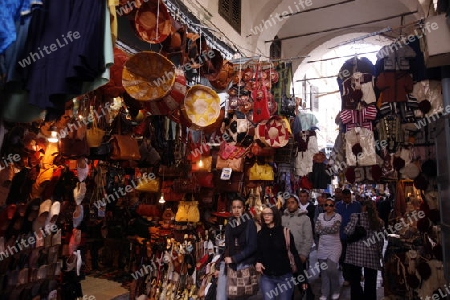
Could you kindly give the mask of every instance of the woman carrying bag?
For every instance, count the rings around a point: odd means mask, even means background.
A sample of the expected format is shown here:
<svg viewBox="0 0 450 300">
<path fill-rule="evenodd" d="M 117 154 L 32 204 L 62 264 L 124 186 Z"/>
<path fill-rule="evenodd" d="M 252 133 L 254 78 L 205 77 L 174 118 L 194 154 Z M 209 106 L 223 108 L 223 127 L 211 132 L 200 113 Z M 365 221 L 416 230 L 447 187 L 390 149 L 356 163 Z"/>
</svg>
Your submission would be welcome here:
<svg viewBox="0 0 450 300">
<path fill-rule="evenodd" d="M 261 279 L 260 283 L 263 299 L 267 300 L 271 299 L 280 300 L 291 300 L 297 284 L 302 284 L 303 289 L 307 287 L 303 268 L 296 249 L 293 236 L 287 229 L 281 225 L 281 216 L 279 210 L 275 207 L 265 207 L 262 212 L 262 227 L 258 234 L 256 269 L 261 275 Z M 293 273 L 301 274 L 296 277 L 293 276 Z"/>
<path fill-rule="evenodd" d="M 354 242 L 348 244 L 345 259 L 345 263 L 349 264 L 349 274 L 351 274 L 350 282 L 351 290 L 351 300 L 358 300 L 362 299 L 369 300 L 377 300 L 376 288 L 376 284 L 378 272 L 382 268 L 381 263 L 384 240 L 378 238 L 377 232 L 382 231 L 385 223 L 378 217 L 375 201 L 371 200 L 364 200 L 362 207 L 362 213 L 356 214 L 352 214 L 350 221 L 344 229 L 344 233 L 348 236 L 354 233 L 357 226 L 362 226 L 366 232 L 366 236 Z M 362 289 L 360 276 L 362 267 L 364 270 L 364 290 Z"/>
<path fill-rule="evenodd" d="M 257 293 L 258 289 L 257 274 L 254 265 L 256 259 L 257 239 L 257 232 L 255 223 L 251 215 L 245 212 L 245 200 L 240 197 L 236 197 L 232 202 L 231 210 L 233 215 L 229 220 L 225 228 L 225 249 L 223 255 L 224 259 L 220 265 L 220 271 L 217 286 L 217 300 L 236 299 L 246 299 Z"/>
</svg>

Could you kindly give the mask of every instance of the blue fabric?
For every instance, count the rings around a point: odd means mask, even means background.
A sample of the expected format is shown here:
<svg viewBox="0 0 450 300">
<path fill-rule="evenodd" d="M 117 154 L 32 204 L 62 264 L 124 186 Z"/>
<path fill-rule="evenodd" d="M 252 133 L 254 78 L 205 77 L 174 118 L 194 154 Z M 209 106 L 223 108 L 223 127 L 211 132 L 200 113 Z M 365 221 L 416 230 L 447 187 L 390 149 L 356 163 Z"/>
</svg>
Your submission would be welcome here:
<svg viewBox="0 0 450 300">
<path fill-rule="evenodd" d="M 341 240 L 346 240 L 347 238 L 346 234 L 344 234 L 344 230 L 351 218 L 351 214 L 356 213 L 360 213 L 361 211 L 361 205 L 358 201 L 353 201 L 348 204 L 344 203 L 341 199 L 341 201 L 337 202 L 335 207 L 335 211 L 341 215 L 342 219 L 342 221 L 340 229 L 340 236 Z"/>
<path fill-rule="evenodd" d="M 228 299 L 227 290 L 227 276 L 225 275 L 225 271 L 226 265 L 224 261 L 223 260 L 220 264 L 220 270 L 217 283 L 216 298 L 216 300 L 226 300 Z"/>
<path fill-rule="evenodd" d="M 273 300 L 291 300 L 296 285 L 292 281 L 293 275 L 289 273 L 281 276 L 270 276 L 262 275 L 260 282 L 261 291 L 263 295 L 263 299 L 266 300 L 272 299 Z M 298 282 L 299 281 L 293 281 Z"/>
<path fill-rule="evenodd" d="M 0 10 L 0 54 L 4 52 L 16 39 L 16 28 L 15 23 L 20 17 L 21 8 L 26 0 L 3 0 L 2 6 Z"/>
</svg>

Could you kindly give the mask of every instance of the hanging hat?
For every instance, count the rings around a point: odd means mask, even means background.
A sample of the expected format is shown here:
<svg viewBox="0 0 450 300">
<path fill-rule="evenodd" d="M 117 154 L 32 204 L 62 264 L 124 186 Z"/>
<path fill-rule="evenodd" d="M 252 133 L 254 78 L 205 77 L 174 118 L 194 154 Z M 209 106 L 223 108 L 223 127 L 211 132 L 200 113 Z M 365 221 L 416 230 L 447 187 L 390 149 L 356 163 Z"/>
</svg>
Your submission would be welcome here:
<svg viewBox="0 0 450 300">
<path fill-rule="evenodd" d="M 216 92 L 210 88 L 206 86 L 200 85 L 193 85 L 187 92 L 181 109 L 186 118 L 192 122 L 192 126 L 198 129 L 202 129 L 216 122 L 217 118 L 219 118 L 221 109 L 220 104 L 220 99 Z"/>
<path fill-rule="evenodd" d="M 135 29 L 138 35 L 142 40 L 151 44 L 158 44 L 163 42 L 171 33 L 172 24 L 171 17 L 167 9 L 167 8 L 162 0 L 146 0 L 137 11 L 135 17 Z"/>
<path fill-rule="evenodd" d="M 428 176 L 431 177 L 436 177 L 437 175 L 437 166 L 436 161 L 432 159 L 429 159 L 423 163 L 421 168 L 423 173 Z"/>
<path fill-rule="evenodd" d="M 175 65 L 162 55 L 158 53 L 150 51 L 143 51 L 132 56 L 125 64 L 122 75 L 122 84 L 128 94 L 136 100 L 149 101 L 160 99 L 167 95 L 171 91 L 175 81 Z"/>
<path fill-rule="evenodd" d="M 291 133 L 291 129 L 289 123 L 286 118 L 278 116 L 273 116 L 268 121 L 264 121 L 259 123 L 255 131 L 255 138 L 260 140 L 268 146 L 275 148 L 280 148 L 285 146 L 288 144 Z"/>
<path fill-rule="evenodd" d="M 183 25 L 175 20 L 174 18 L 171 18 L 171 32 L 169 36 L 161 43 L 162 45 L 162 52 L 166 53 L 166 55 L 169 59 L 171 53 L 178 52 L 180 52 L 185 45 L 186 43 L 186 25 Z"/>
<path fill-rule="evenodd" d="M 205 50 L 202 51 L 203 53 L 202 59 L 203 63 L 201 68 L 200 69 L 200 74 L 209 80 L 209 78 L 216 78 L 219 73 L 223 65 L 224 60 L 220 52 L 220 51 L 213 49 L 207 51 Z"/>
<path fill-rule="evenodd" d="M 219 71 L 216 75 L 212 74 L 211 75 L 209 74 L 205 76 L 213 87 L 218 90 L 225 90 L 228 86 L 234 76 L 235 72 L 235 71 L 234 67 L 232 63 L 226 60 L 224 60 L 221 67 Z"/>
</svg>

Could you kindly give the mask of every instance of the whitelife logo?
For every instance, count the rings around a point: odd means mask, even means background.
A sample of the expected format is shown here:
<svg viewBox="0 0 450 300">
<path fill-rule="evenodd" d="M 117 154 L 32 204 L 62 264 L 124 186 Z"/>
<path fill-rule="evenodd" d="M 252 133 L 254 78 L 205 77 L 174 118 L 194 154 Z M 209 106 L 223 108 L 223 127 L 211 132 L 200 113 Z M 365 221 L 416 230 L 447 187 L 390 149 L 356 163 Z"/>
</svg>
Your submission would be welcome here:
<svg viewBox="0 0 450 300">
<path fill-rule="evenodd" d="M 45 54 L 50 54 L 53 52 L 57 51 L 59 49 L 64 47 L 70 43 L 68 42 L 74 42 L 74 40 L 78 40 L 81 37 L 79 32 L 77 31 L 71 32 L 73 31 L 69 31 L 66 35 L 61 35 L 63 40 L 66 43 L 62 44 L 58 37 L 57 39 L 56 37 L 56 43 L 53 43 L 49 46 L 45 45 L 42 50 L 39 46 L 36 53 L 30 52 L 28 56 L 17 63 L 23 68 L 27 66 L 31 65 L 32 62 L 36 62 L 36 61 L 45 57 Z"/>
<path fill-rule="evenodd" d="M 273 26 L 278 22 L 280 22 L 288 18 L 295 13 L 295 12 L 289 4 L 288 9 L 280 13 L 275 13 L 274 17 L 272 13 L 267 20 L 263 20 L 260 24 L 250 29 L 251 33 L 251 34 L 247 36 L 257 35 L 259 34 L 265 29 L 267 29 Z M 305 10 L 306 7 L 308 7 L 312 6 L 312 0 L 299 0 L 298 3 L 294 1 L 294 4 L 297 10 L 296 12 L 300 12 L 301 10 Z"/>
</svg>

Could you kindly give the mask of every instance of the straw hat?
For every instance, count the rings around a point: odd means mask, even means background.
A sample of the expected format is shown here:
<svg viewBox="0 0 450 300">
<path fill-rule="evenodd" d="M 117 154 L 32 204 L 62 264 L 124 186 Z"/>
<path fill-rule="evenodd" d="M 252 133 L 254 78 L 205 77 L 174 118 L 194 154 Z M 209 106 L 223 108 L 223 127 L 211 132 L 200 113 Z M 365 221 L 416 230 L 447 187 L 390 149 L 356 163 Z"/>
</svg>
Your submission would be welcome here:
<svg viewBox="0 0 450 300">
<path fill-rule="evenodd" d="M 147 101 L 160 99 L 167 95 L 171 91 L 175 81 L 175 65 L 166 58 L 158 53 L 149 51 L 145 51 L 136 54 L 129 59 L 125 64 L 123 71 L 122 84 L 128 94 L 136 100 Z"/>
<path fill-rule="evenodd" d="M 164 41 L 171 33 L 172 24 L 171 17 L 165 5 L 162 0 L 146 0 L 141 6 L 136 13 L 135 18 L 135 29 L 141 39 L 146 42 L 153 44 L 158 44 Z"/>
<path fill-rule="evenodd" d="M 187 92 L 182 107 L 182 111 L 188 120 L 192 122 L 192 126 L 199 129 L 202 129 L 216 122 L 220 115 L 221 108 L 220 105 L 220 99 L 216 92 L 210 88 L 202 85 L 193 85 Z"/>
<path fill-rule="evenodd" d="M 220 69 L 217 75 L 211 74 L 205 75 L 205 76 L 213 87 L 218 90 L 222 90 L 226 89 L 231 81 L 235 75 L 235 72 L 234 67 L 232 63 L 226 60 L 224 60 Z"/>
<path fill-rule="evenodd" d="M 261 140 L 265 144 L 271 147 L 276 148 L 284 147 L 288 144 L 291 131 L 289 123 L 286 119 L 278 116 L 273 116 L 270 120 L 261 122 L 257 127 L 255 132 L 256 138 Z"/>
</svg>

